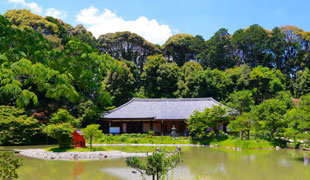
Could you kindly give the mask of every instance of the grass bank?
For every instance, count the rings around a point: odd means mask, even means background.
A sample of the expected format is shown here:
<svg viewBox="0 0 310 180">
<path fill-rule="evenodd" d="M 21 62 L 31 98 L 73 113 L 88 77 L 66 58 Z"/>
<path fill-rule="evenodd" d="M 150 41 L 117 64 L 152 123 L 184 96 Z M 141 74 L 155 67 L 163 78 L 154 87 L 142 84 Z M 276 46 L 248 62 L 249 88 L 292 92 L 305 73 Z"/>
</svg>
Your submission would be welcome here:
<svg viewBox="0 0 310 180">
<path fill-rule="evenodd" d="M 120 135 L 105 135 L 96 139 L 93 143 L 96 144 L 194 144 L 191 138 L 192 137 L 178 137 L 174 138 L 170 136 L 155 136 L 147 134 L 122 134 Z"/>
<path fill-rule="evenodd" d="M 99 146 L 101 147 L 97 147 L 89 148 L 91 147 L 81 148 L 61 148 L 57 147 L 47 148 L 45 150 L 53 152 L 85 152 L 104 151 L 119 151 L 131 153 L 140 153 L 153 152 L 157 149 L 156 148 L 155 146 L 103 146 L 105 147 Z M 160 147 L 162 150 L 171 152 L 176 150 L 176 147 Z M 188 148 L 189 147 L 182 147 L 182 150 L 184 150 Z"/>
<path fill-rule="evenodd" d="M 232 148 L 240 148 L 243 150 L 260 149 L 267 149 L 276 147 L 270 142 L 265 140 L 246 140 L 234 139 L 230 138 L 223 141 L 212 142 L 211 145 L 218 145 L 219 147 Z"/>
</svg>

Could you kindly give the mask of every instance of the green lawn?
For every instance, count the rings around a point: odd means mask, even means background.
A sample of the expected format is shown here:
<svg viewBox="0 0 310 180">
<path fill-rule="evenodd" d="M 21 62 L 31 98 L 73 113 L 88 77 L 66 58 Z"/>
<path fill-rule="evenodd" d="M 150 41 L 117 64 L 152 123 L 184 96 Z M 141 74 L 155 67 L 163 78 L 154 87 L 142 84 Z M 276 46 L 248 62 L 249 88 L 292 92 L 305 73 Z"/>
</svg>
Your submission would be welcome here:
<svg viewBox="0 0 310 180">
<path fill-rule="evenodd" d="M 191 137 L 177 137 L 174 139 L 170 136 L 153 136 L 146 134 L 123 134 L 121 135 L 105 135 L 95 140 L 94 144 L 193 144 Z"/>
<path fill-rule="evenodd" d="M 232 139 L 230 138 L 223 141 L 216 142 L 212 142 L 211 145 L 215 145 L 216 144 L 220 147 L 236 148 L 240 148 L 244 150 L 249 149 L 262 149 L 273 148 L 274 146 L 269 142 L 265 140 L 248 140 Z"/>
<path fill-rule="evenodd" d="M 80 152 L 99 151 L 119 151 L 133 153 L 139 153 L 154 152 L 156 148 L 155 146 L 96 146 L 98 147 L 89 148 L 91 147 L 81 148 L 62 148 L 56 147 L 48 148 L 44 149 L 53 152 Z M 165 147 L 160 147 L 162 150 L 171 152 L 177 149 L 175 148 L 177 147 L 171 147 L 163 146 Z M 189 148 L 187 147 L 182 147 L 182 150 Z"/>
</svg>

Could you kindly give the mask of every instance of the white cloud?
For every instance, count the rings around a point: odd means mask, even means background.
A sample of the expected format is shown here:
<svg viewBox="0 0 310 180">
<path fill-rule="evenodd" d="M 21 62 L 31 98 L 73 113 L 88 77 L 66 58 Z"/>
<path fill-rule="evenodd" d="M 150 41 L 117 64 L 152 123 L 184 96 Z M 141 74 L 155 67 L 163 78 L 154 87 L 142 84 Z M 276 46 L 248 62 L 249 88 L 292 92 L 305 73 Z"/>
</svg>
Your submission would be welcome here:
<svg viewBox="0 0 310 180">
<path fill-rule="evenodd" d="M 104 9 L 104 10 L 101 14 L 98 9 L 92 6 L 90 8 L 84 9 L 80 11 L 77 15 L 77 21 L 83 24 L 88 25 L 88 30 L 92 32 L 97 38 L 102 34 L 123 31 L 130 31 L 138 34 L 143 37 L 147 40 L 153 43 L 158 44 L 163 44 L 172 34 L 171 30 L 168 25 L 164 24 L 160 25 L 155 18 L 150 20 L 143 16 L 140 17 L 135 20 L 125 20 L 121 17 L 118 16 L 114 13 L 108 9 Z"/>
<path fill-rule="evenodd" d="M 34 12 L 38 13 L 42 13 L 42 7 L 37 4 L 38 3 L 32 2 L 27 2 L 24 0 L 7 0 L 11 3 L 14 3 L 16 5 L 22 5 L 28 8 Z"/>
<path fill-rule="evenodd" d="M 47 16 L 51 16 L 55 18 L 61 19 L 65 19 L 67 15 L 68 14 L 64 11 L 61 11 L 54 8 L 48 8 L 46 11 L 45 15 Z"/>
</svg>

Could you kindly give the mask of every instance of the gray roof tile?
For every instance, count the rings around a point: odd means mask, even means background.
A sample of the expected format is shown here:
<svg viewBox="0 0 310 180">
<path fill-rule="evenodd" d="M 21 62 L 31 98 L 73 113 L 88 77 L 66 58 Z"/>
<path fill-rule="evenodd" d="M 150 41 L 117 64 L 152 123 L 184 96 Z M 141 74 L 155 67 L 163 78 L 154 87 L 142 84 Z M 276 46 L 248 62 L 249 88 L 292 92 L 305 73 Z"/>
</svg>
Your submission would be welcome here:
<svg viewBox="0 0 310 180">
<path fill-rule="evenodd" d="M 172 99 L 135 99 L 135 98 L 130 101 L 119 107 L 104 114 L 103 117 L 107 119 L 144 119 L 142 118 L 148 119 L 152 118 L 157 119 L 188 119 L 192 115 L 195 110 L 202 111 L 206 108 L 210 108 L 213 106 L 219 105 L 219 102 L 218 102 L 212 98 L 194 98 Z"/>
</svg>

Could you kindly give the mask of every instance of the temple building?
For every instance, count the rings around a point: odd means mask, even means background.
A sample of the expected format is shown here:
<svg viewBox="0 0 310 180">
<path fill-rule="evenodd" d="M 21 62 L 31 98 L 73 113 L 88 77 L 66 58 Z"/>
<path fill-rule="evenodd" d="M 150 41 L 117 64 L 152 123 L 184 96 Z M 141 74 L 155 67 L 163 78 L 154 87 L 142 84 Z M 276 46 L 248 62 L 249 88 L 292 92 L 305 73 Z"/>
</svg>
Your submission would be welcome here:
<svg viewBox="0 0 310 180">
<path fill-rule="evenodd" d="M 108 122 L 109 126 L 109 133 L 114 133 L 118 134 L 123 133 L 148 133 L 151 129 L 158 135 L 167 135 L 171 134 L 171 128 L 175 126 L 177 135 L 184 135 L 188 134 L 188 128 L 187 130 L 186 120 L 193 114 L 195 110 L 202 111 L 206 108 L 219 105 L 220 103 L 212 98 L 194 98 L 172 99 L 138 99 L 134 98 L 128 102 L 106 113 L 102 117 L 104 122 Z M 226 123 L 218 123 L 218 129 L 226 131 Z"/>
</svg>

